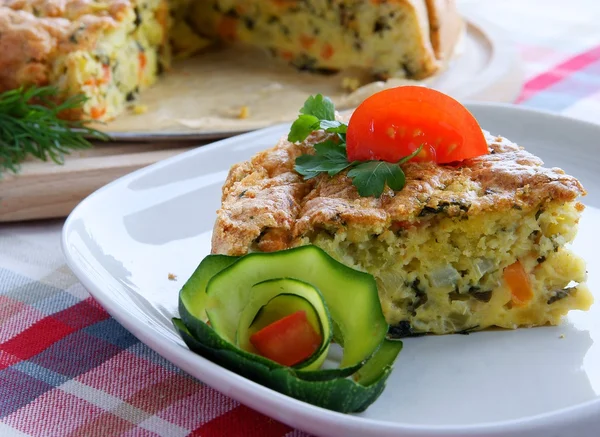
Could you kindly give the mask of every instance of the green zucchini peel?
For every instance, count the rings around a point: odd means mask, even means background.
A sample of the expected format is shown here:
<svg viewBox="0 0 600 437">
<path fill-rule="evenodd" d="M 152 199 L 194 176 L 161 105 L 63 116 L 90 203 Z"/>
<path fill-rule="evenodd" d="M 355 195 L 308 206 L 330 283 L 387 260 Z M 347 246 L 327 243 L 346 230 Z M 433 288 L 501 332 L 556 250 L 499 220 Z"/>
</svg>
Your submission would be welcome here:
<svg viewBox="0 0 600 437">
<path fill-rule="evenodd" d="M 190 350 L 217 364 L 246 378 L 283 394 L 320 407 L 344 413 L 357 413 L 365 410 L 380 396 L 393 369 L 393 364 L 402 348 L 402 342 L 386 340 L 386 334 L 389 327 L 385 321 L 378 298 L 376 284 L 372 276 L 352 269 L 335 260 L 320 248 L 310 245 L 276 252 L 250 254 L 240 257 L 213 255 L 206 256 L 179 292 L 179 316 L 172 319 L 174 327 Z M 290 294 L 303 300 L 289 300 L 286 309 L 295 302 L 312 314 L 316 314 L 324 342 L 312 356 L 292 367 L 282 365 L 255 353 L 248 340 L 254 322 L 258 313 L 277 297 Z M 343 347 L 344 355 L 338 368 L 321 368 L 332 340 Z"/>
</svg>

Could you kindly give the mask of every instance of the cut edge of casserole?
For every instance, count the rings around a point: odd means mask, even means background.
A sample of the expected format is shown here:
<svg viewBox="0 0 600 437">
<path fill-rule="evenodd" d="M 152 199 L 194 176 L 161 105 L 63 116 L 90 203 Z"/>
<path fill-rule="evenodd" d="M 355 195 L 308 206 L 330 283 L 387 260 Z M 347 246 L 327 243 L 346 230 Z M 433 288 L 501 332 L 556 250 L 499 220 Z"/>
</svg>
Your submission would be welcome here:
<svg viewBox="0 0 600 437">
<path fill-rule="evenodd" d="M 456 9 L 454 1 L 442 0 L 405 0 L 394 2 L 294 2 L 265 2 L 254 0 L 243 2 L 211 1 L 199 1 L 192 4 L 191 14 L 191 25 L 201 34 L 212 40 L 245 44 L 268 50 L 274 57 L 289 63 L 302 70 L 332 72 L 348 69 L 366 70 L 378 78 L 396 77 L 400 76 L 417 79 L 428 77 L 440 70 L 449 57 L 463 29 L 464 24 Z"/>
<path fill-rule="evenodd" d="M 360 242 L 349 240 L 344 232 L 318 231 L 302 239 L 300 243 L 317 245 L 348 266 L 373 274 L 376 279 L 384 313 L 393 333 L 400 336 L 428 333 L 442 334 L 483 329 L 491 327 L 512 328 L 549 324 L 556 325 L 567 312 L 574 309 L 587 310 L 591 304 L 591 295 L 586 284 L 586 269 L 584 261 L 564 246 L 575 237 L 575 228 L 583 206 L 579 203 L 550 202 L 543 209 L 524 211 L 514 210 L 484 214 L 468 219 L 469 223 L 447 217 L 436 220 L 420 221 L 405 227 L 394 227 L 373 238 Z M 515 304 L 510 289 L 503 277 L 504 269 L 518 260 L 527 272 L 534 296 L 526 305 Z"/>
<path fill-rule="evenodd" d="M 576 236 L 578 222 L 585 206 L 578 199 L 586 193 L 578 180 L 556 168 L 544 168 L 541 160 L 505 138 L 487 135 L 490 154 L 468 160 L 459 165 L 437 165 L 429 163 L 403 164 L 407 183 L 402 191 L 387 190 L 380 198 L 361 198 L 345 174 L 305 181 L 293 169 L 294 159 L 302 153 L 311 153 L 312 144 L 323 139 L 323 133 L 314 135 L 301 146 L 282 139 L 276 147 L 256 154 L 251 160 L 233 166 L 223 187 L 222 201 L 213 230 L 212 253 L 240 255 L 253 251 L 274 251 L 307 244 L 319 246 L 340 262 L 373 275 L 377 282 L 383 310 L 393 335 L 444 334 L 498 327 L 511 329 L 559 323 L 570 310 L 588 310 L 594 300 L 587 286 L 585 262 L 567 247 Z M 505 269 L 519 261 L 533 290 L 533 297 L 526 302 L 517 302 L 504 277 Z"/>
<path fill-rule="evenodd" d="M 5 47 L 0 62 L 4 68 L 0 73 L 0 90 L 32 85 L 51 85 L 58 88 L 58 99 L 62 100 L 78 94 L 86 95 L 87 100 L 79 112 L 66 114 L 70 118 L 80 118 L 106 121 L 115 118 L 142 91 L 156 82 L 158 73 L 170 65 L 170 47 L 166 43 L 169 18 L 166 0 L 143 0 L 136 2 L 104 0 L 92 3 L 74 1 L 59 3 L 49 1 L 35 2 L 13 2 L 13 9 L 4 6 L 0 15 L 0 47 Z"/>
</svg>

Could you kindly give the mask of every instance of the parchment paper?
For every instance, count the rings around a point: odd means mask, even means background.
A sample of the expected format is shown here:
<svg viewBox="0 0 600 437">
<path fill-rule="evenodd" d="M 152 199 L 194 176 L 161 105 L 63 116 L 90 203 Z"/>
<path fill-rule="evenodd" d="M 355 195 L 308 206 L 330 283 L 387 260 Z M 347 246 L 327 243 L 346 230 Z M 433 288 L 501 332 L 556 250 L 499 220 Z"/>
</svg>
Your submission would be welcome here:
<svg viewBox="0 0 600 437">
<path fill-rule="evenodd" d="M 298 70 L 284 63 L 273 59 L 266 53 L 260 50 L 230 46 L 212 48 L 208 51 L 190 58 L 175 62 L 171 71 L 166 72 L 155 85 L 143 92 L 136 104 L 147 106 L 147 112 L 138 115 L 129 109 L 113 121 L 94 127 L 112 134 L 119 140 L 120 135 L 149 137 L 160 135 L 186 136 L 192 134 L 220 137 L 294 120 L 308 95 L 319 93 L 329 96 L 334 102 L 338 110 L 353 108 L 370 95 L 382 89 L 409 83 L 429 86 L 447 69 L 448 65 L 437 75 L 422 81 L 413 81 L 400 78 L 393 78 L 386 81 L 374 81 L 368 73 L 357 70 L 347 70 L 328 76 Z M 353 91 L 343 88 L 345 78 L 359 81 L 360 87 Z M 455 51 L 453 62 L 461 55 L 464 44 L 460 43 Z M 246 111 L 245 116 L 241 116 L 244 106 Z"/>
</svg>

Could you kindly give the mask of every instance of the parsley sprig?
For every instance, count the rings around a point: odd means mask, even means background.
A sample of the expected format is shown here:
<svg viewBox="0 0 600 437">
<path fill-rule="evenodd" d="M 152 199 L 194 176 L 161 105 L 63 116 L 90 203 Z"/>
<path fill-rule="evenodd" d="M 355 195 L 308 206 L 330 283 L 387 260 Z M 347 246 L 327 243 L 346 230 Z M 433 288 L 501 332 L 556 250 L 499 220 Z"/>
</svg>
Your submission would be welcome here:
<svg viewBox="0 0 600 437">
<path fill-rule="evenodd" d="M 376 160 L 362 161 L 348 161 L 346 146 L 346 137 L 347 125 L 335 120 L 335 108 L 333 102 L 319 94 L 308 98 L 300 111 L 300 115 L 292 124 L 288 137 L 288 141 L 295 142 L 305 141 L 312 132 L 320 130 L 338 135 L 314 145 L 315 154 L 304 154 L 296 158 L 295 165 L 295 170 L 307 180 L 313 178 L 322 173 L 326 173 L 331 177 L 349 168 L 347 175 L 352 181 L 360 196 L 366 197 L 370 196 L 379 197 L 383 192 L 386 184 L 390 188 L 396 191 L 402 190 L 406 182 L 405 175 L 400 166 L 414 157 L 421 151 L 422 145 L 411 154 L 394 163 Z"/>
<path fill-rule="evenodd" d="M 329 99 L 319 94 L 318 95 L 309 97 L 300 110 L 300 116 L 296 119 L 292 125 L 288 136 L 288 140 L 294 142 L 302 142 L 314 131 L 322 129 L 330 133 L 337 133 L 345 143 L 345 134 L 348 126 L 340 122 L 335 119 L 335 110 L 333 102 Z"/>
</svg>

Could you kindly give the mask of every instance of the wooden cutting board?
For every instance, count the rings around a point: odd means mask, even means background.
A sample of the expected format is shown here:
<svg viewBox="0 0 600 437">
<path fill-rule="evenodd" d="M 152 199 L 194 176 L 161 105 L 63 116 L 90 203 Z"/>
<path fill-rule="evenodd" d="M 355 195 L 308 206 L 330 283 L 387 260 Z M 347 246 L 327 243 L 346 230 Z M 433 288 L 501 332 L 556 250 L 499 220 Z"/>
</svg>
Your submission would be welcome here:
<svg viewBox="0 0 600 437">
<path fill-rule="evenodd" d="M 79 202 L 96 190 L 108 183 L 130 172 L 202 145 L 197 141 L 192 142 L 146 143 L 107 143 L 95 144 L 94 148 L 83 151 L 78 151 L 66 157 L 63 165 L 58 165 L 52 162 L 31 161 L 25 162 L 17 175 L 5 173 L 0 180 L 0 222 L 5 222 L 66 217 Z"/>
</svg>

